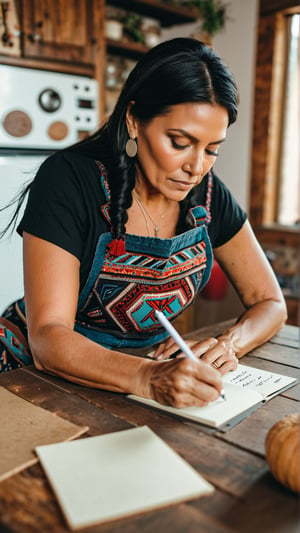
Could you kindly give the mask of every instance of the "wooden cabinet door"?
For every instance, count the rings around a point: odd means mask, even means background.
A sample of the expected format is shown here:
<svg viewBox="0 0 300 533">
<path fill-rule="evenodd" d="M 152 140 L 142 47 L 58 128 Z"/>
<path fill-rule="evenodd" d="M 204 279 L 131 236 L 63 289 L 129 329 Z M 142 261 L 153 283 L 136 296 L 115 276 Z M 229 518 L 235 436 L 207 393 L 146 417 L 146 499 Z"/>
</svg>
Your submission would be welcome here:
<svg viewBox="0 0 300 533">
<path fill-rule="evenodd" d="M 98 35 L 93 23 L 95 14 L 94 10 L 102 8 L 104 14 L 104 0 L 26 0 L 21 3 L 22 7 L 23 53 L 25 58 L 34 58 L 83 64 L 92 64 L 95 45 L 98 41 Z"/>
</svg>

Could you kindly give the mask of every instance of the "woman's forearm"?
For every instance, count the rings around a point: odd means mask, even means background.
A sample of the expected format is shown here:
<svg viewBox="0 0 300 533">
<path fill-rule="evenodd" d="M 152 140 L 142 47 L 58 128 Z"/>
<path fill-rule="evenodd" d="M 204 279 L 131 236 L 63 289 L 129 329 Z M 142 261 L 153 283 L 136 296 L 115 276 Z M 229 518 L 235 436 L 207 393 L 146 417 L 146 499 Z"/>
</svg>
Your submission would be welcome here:
<svg viewBox="0 0 300 533">
<path fill-rule="evenodd" d="M 217 338 L 232 349 L 238 358 L 249 352 L 269 339 L 282 327 L 287 317 L 286 305 L 279 284 L 263 250 L 259 244 L 248 221 L 246 221 L 240 231 L 228 242 L 215 250 L 215 255 L 240 297 L 246 309 L 234 325 Z"/>
<path fill-rule="evenodd" d="M 42 326 L 34 335 L 29 335 L 29 341 L 35 365 L 38 369 L 82 385 L 114 391 L 144 395 L 148 393 L 147 384 L 143 377 L 147 367 L 152 361 L 111 350 L 97 344 L 65 326 L 60 324 Z"/>
<path fill-rule="evenodd" d="M 230 345 L 235 354 L 239 358 L 270 339 L 284 324 L 287 317 L 286 307 L 283 300 L 265 300 L 255 304 L 245 311 L 239 318 L 236 323 L 225 331 L 218 337 L 218 341 L 223 342 Z"/>
<path fill-rule="evenodd" d="M 220 396 L 222 385 L 221 377 L 217 371 L 203 362 L 195 362 L 185 358 L 175 359 L 165 362 L 159 362 L 117 352 L 100 346 L 61 324 L 44 326 L 32 335 L 30 341 L 36 367 L 41 370 L 54 374 L 82 385 L 118 392 L 135 394 L 142 397 L 151 398 L 176 407 L 184 407 L 190 405 L 203 405 L 215 400 Z"/>
</svg>

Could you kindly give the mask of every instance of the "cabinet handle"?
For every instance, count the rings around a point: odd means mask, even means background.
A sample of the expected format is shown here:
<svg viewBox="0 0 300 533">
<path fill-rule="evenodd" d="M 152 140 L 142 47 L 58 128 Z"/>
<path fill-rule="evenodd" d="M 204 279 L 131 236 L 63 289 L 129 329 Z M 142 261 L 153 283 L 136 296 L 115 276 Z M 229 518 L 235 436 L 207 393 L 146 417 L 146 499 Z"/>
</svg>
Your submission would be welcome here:
<svg viewBox="0 0 300 533">
<path fill-rule="evenodd" d="M 42 41 L 42 35 L 36 31 L 33 32 L 28 35 L 29 40 L 32 42 L 32 43 Z M 37 29 L 41 29 L 43 26 L 43 21 L 41 20 L 37 22 L 36 21 L 35 28 Z"/>
<path fill-rule="evenodd" d="M 32 43 L 41 41 L 42 40 L 42 36 L 38 33 L 30 33 L 28 36 L 28 38 Z"/>
</svg>

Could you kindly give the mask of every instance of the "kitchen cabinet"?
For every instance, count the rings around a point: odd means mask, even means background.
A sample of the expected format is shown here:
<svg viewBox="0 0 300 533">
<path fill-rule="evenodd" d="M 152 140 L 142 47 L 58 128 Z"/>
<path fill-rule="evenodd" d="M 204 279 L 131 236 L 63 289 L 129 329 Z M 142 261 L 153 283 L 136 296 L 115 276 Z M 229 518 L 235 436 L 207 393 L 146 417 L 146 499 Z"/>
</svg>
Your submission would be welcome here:
<svg viewBox="0 0 300 533">
<path fill-rule="evenodd" d="M 49 0 L 27 0 L 21 3 L 22 39 L 22 48 L 24 57 L 45 60 L 63 61 L 68 63 L 77 64 L 93 65 L 95 48 L 97 44 L 97 29 L 94 25 L 93 12 L 102 7 L 104 13 L 104 0 L 100 2 L 81 0 L 57 0 L 53 2 Z"/>
</svg>

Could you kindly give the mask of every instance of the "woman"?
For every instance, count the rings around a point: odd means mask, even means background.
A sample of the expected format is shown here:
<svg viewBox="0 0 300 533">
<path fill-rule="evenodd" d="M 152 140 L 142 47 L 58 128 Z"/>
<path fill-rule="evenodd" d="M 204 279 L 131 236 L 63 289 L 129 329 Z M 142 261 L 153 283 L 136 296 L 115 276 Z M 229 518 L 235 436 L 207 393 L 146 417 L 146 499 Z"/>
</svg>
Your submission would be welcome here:
<svg viewBox="0 0 300 533">
<path fill-rule="evenodd" d="M 221 375 L 236 368 L 239 358 L 270 338 L 282 325 L 286 317 L 285 303 L 273 273 L 253 234 L 246 216 L 223 183 L 211 171 L 229 126 L 237 118 L 238 94 L 232 75 L 212 50 L 196 39 L 178 38 L 158 45 L 143 57 L 128 77 L 112 115 L 106 124 L 87 140 L 51 156 L 42 165 L 30 188 L 29 200 L 18 230 L 23 236 L 25 299 L 10 307 L 4 315 L 5 344 L 2 353 L 3 371 L 33 361 L 38 369 L 84 385 L 145 396 L 173 406 L 202 405 L 219 397 L 222 386 Z M 158 308 L 171 320 L 187 307 L 208 280 L 212 264 L 213 253 L 239 293 L 246 310 L 235 324 L 218 337 L 189 343 L 200 363 L 180 357 L 170 358 L 178 349 L 157 321 L 154 312 Z M 143 358 L 136 355 L 147 352 L 153 355 Z M 24 326 L 25 307 L 28 332 Z"/>
</svg>

